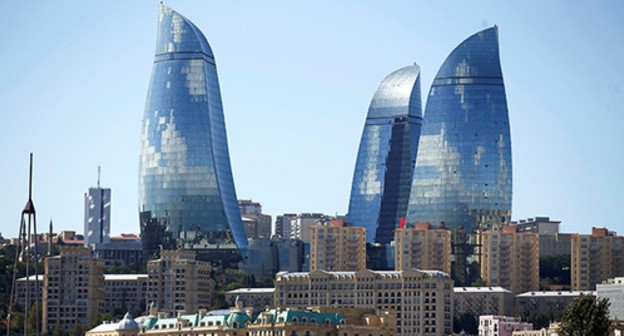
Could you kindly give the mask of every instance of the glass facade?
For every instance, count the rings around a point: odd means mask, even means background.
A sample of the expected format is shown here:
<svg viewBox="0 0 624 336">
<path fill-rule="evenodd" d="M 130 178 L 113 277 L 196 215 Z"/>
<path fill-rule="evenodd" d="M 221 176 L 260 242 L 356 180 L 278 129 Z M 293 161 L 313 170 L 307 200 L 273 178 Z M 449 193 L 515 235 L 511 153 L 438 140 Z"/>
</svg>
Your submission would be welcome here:
<svg viewBox="0 0 624 336">
<path fill-rule="evenodd" d="M 405 216 L 407 207 L 422 121 L 422 112 L 420 92 L 420 69 L 417 65 L 402 68 L 390 74 L 382 81 L 371 102 L 365 124 L 356 162 L 351 192 L 348 219 L 353 225 L 367 228 L 367 242 L 388 243 L 394 238 L 394 228 L 398 226 L 401 218 Z"/>
<path fill-rule="evenodd" d="M 178 247 L 193 249 L 206 249 L 236 245 L 240 249 L 246 249 L 247 242 L 236 197 L 230 163 L 224 117 L 214 57 L 211 48 L 200 30 L 187 19 L 161 3 L 160 8 L 156 50 L 151 80 L 149 86 L 142 129 L 139 177 L 139 208 L 141 221 L 162 226 L 168 237 L 160 237 L 159 240 L 171 239 Z"/>
<path fill-rule="evenodd" d="M 498 43 L 498 27 L 493 27 L 477 33 L 464 41 L 450 54 L 441 67 L 434 80 L 428 96 L 420 139 L 407 215 L 407 222 L 429 222 L 436 226 L 443 225 L 451 229 L 462 227 L 469 231 L 481 225 L 504 224 L 509 222 L 511 214 L 512 186 L 512 166 L 510 129 L 504 84 L 500 65 Z"/>
</svg>

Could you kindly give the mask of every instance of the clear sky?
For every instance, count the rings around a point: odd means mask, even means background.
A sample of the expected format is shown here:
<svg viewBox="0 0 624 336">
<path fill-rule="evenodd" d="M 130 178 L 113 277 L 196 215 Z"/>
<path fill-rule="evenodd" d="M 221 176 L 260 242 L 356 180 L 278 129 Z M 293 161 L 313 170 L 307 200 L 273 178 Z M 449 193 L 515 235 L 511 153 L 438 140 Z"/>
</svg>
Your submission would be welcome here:
<svg viewBox="0 0 624 336">
<path fill-rule="evenodd" d="M 604 226 L 624 234 L 624 224 L 619 212 L 624 194 L 624 114 L 624 2 L 620 1 L 514 1 L 255 1 L 171 1 L 165 3 L 195 23 L 204 32 L 216 56 L 237 197 L 262 202 L 264 212 L 274 216 L 286 212 L 346 213 L 355 159 L 370 99 L 382 79 L 392 71 L 415 62 L 422 67 L 422 94 L 425 98 L 434 75 L 446 57 L 463 39 L 488 26 L 499 25 L 501 60 L 511 123 L 513 162 L 513 219 L 545 215 L 562 221 L 563 231 L 589 233 L 592 226 Z M 34 198 L 40 232 L 53 217 L 56 229 L 83 230 L 83 194 L 97 182 L 97 165 L 102 165 L 102 185 L 112 188 L 112 233 L 138 232 L 138 161 L 140 130 L 156 39 L 157 1 L 108 1 L 5 1 L 1 3 L 0 102 L 2 121 L 0 179 L 0 232 L 6 237 L 16 237 L 21 212 L 27 200 L 28 154 L 35 152 Z"/>
</svg>

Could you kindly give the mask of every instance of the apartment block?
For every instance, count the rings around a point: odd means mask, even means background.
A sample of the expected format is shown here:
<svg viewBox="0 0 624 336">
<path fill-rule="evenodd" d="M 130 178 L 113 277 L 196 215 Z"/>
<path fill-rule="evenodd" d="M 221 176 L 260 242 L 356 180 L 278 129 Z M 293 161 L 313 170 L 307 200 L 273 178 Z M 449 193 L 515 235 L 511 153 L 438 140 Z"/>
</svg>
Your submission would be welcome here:
<svg viewBox="0 0 624 336">
<path fill-rule="evenodd" d="M 569 303 L 582 294 L 586 294 L 593 295 L 594 293 L 590 291 L 533 291 L 516 295 L 514 301 L 514 316 L 527 317 L 532 313 L 551 314 L 563 311 Z"/>
<path fill-rule="evenodd" d="M 46 258 L 43 286 L 42 323 L 42 330 L 50 332 L 58 326 L 65 332 L 69 331 L 73 325 L 88 325 L 92 323 L 97 313 L 104 311 L 104 262 L 89 255 L 89 249 L 83 246 L 61 246 L 59 255 Z"/>
<path fill-rule="evenodd" d="M 394 239 L 395 241 L 395 269 L 399 270 L 413 268 L 431 270 L 438 270 L 450 274 L 451 270 L 451 234 L 450 230 L 442 228 L 436 229 L 431 228 L 431 223 L 416 223 L 414 228 L 401 228 L 395 229 Z"/>
<path fill-rule="evenodd" d="M 290 218 L 289 239 L 299 239 L 306 243 L 310 243 L 311 233 L 310 229 L 313 225 L 322 224 L 328 217 L 323 214 L 319 213 L 300 213 L 295 216 Z"/>
<path fill-rule="evenodd" d="M 483 231 L 478 234 L 482 246 L 480 260 L 481 276 L 488 286 L 500 286 L 509 289 L 515 294 L 539 289 L 539 236 L 535 233 L 527 232 L 519 233 L 513 224 L 499 228 L 495 227 L 487 231 Z"/>
<path fill-rule="evenodd" d="M 511 316 L 513 312 L 514 297 L 511 291 L 502 287 L 454 287 L 454 316 L 458 318 L 463 314 L 470 314 L 476 317 L 483 315 L 500 315 Z"/>
<path fill-rule="evenodd" d="M 111 312 L 116 309 L 120 309 L 124 312 L 133 312 L 138 313 L 146 311 L 147 303 L 147 290 L 148 278 L 147 274 L 104 274 L 105 288 L 105 305 L 106 311 Z"/>
<path fill-rule="evenodd" d="M 592 228 L 592 235 L 586 235 L 576 234 L 571 237 L 571 288 L 576 291 L 585 290 L 596 290 L 596 285 L 610 278 L 624 276 L 624 236 L 618 236 L 604 228 Z"/>
<path fill-rule="evenodd" d="M 533 325 L 530 323 L 521 322 L 520 318 L 504 316 L 495 316 L 489 315 L 487 316 L 480 316 L 479 321 L 478 336 L 512 336 L 513 333 L 519 331 L 528 331 L 533 330 Z"/>
<path fill-rule="evenodd" d="M 608 299 L 610 304 L 609 309 L 610 320 L 624 321 L 624 277 L 618 277 L 613 279 L 609 279 L 601 284 L 597 284 L 596 296 L 601 299 L 606 298 Z"/>
<path fill-rule="evenodd" d="M 379 310 L 396 310 L 396 335 L 450 335 L 453 328 L 453 283 L 448 274 L 437 271 L 425 271 L 413 269 L 397 271 L 385 271 L 363 270 L 355 272 L 337 272 L 317 271 L 306 273 L 277 273 L 275 283 L 275 306 L 302 307 L 327 306 L 335 307 L 364 308 Z"/>
<path fill-rule="evenodd" d="M 366 269 L 366 229 L 361 227 L 356 227 L 348 225 L 345 220 L 339 219 L 332 219 L 329 225 L 315 225 L 310 228 L 311 232 L 310 255 L 310 270 L 345 271 L 354 271 Z"/>
<path fill-rule="evenodd" d="M 171 251 L 162 250 L 160 259 L 149 261 L 147 265 L 148 274 L 147 297 L 148 302 L 154 302 L 160 311 L 172 313 L 192 313 L 204 308 L 210 308 L 213 299 L 215 282 L 211 277 L 212 266 L 207 262 L 196 260 L 196 253 L 192 251 L 180 250 Z"/>
</svg>

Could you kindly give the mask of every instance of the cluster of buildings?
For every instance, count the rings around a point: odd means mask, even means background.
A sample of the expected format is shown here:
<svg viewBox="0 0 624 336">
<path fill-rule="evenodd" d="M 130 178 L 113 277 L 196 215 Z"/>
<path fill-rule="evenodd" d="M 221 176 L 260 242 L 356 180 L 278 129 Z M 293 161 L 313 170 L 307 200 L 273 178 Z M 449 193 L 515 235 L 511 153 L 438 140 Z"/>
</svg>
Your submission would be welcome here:
<svg viewBox="0 0 624 336">
<path fill-rule="evenodd" d="M 192 22 L 161 3 L 156 51 L 142 126 L 139 183 L 140 235 L 110 236 L 111 189 L 96 186 L 85 194 L 85 236 L 62 237 L 58 255 L 51 253 L 52 225 L 47 237 L 48 249 L 44 276 L 18 280 L 17 300 L 26 303 L 42 299 L 43 330 L 68 329 L 74 324 L 89 325 L 97 313 L 121 307 L 139 318 L 127 314 L 119 323 L 105 323 L 89 331 L 88 335 L 354 335 L 448 335 L 454 332 L 454 318 L 461 314 L 483 315 L 478 328 L 485 335 L 502 335 L 499 330 L 529 331 L 532 327 L 515 318 L 531 311 L 562 308 L 583 291 L 597 291 L 624 297 L 621 278 L 624 269 L 623 238 L 605 229 L 594 228 L 591 235 L 559 233 L 559 222 L 543 217 L 511 222 L 512 180 L 511 143 L 507 105 L 498 49 L 498 27 L 489 28 L 470 36 L 453 50 L 439 70 L 428 93 L 423 117 L 419 68 L 416 64 L 394 71 L 383 80 L 374 95 L 367 114 L 354 171 L 348 215 L 335 217 L 317 213 L 286 213 L 275 218 L 262 213 L 262 205 L 251 200 L 237 200 L 229 157 L 225 124 L 214 54 L 203 34 Z M 274 278 L 275 288 L 240 289 L 226 295 L 234 307 L 228 311 L 209 312 L 215 297 L 213 267 L 238 267 L 248 274 Z M 570 255 L 571 292 L 540 292 L 539 256 Z M 116 261 L 128 266 L 147 263 L 146 274 L 104 274 L 105 266 Z M 469 287 L 478 278 L 485 284 L 481 287 Z M 255 309 L 243 308 L 241 297 Z M 30 286 L 31 279 L 42 285 Z"/>
</svg>

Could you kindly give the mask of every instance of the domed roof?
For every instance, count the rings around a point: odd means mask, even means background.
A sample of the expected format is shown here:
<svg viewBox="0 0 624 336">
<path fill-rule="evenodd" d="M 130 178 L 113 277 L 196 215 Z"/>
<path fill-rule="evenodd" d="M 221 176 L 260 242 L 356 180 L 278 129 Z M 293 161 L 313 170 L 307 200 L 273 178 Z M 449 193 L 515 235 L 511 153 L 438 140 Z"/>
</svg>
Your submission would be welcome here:
<svg viewBox="0 0 624 336">
<path fill-rule="evenodd" d="M 137 322 L 133 320 L 132 316 L 128 313 L 126 313 L 123 319 L 119 322 L 118 326 L 118 330 L 139 330 L 140 328 Z"/>
<path fill-rule="evenodd" d="M 227 321 L 227 323 L 228 327 L 233 328 L 244 328 L 246 324 L 249 320 L 249 316 L 246 313 L 242 312 L 233 312 L 228 316 Z M 236 326 L 234 326 L 234 323 L 236 323 Z"/>
</svg>

